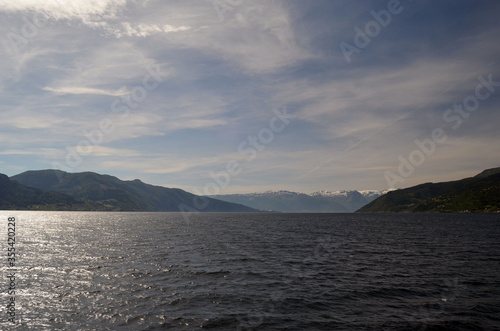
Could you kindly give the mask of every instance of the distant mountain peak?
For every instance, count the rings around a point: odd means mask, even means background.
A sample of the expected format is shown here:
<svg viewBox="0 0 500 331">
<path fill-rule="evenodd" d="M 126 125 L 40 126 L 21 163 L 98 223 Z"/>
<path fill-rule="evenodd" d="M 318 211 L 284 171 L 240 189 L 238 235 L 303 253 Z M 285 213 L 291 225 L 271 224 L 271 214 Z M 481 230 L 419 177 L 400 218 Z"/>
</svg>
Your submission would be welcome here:
<svg viewBox="0 0 500 331">
<path fill-rule="evenodd" d="M 390 190 L 343 190 L 333 191 L 324 190 L 320 191 L 314 192 L 309 195 L 314 196 L 330 196 L 328 197 L 342 196 L 347 197 L 347 196 L 359 194 L 365 197 L 377 197 L 384 194 L 388 192 Z"/>
<path fill-rule="evenodd" d="M 273 190 L 257 193 L 218 195 L 210 196 L 218 199 L 230 202 L 243 204 L 261 210 L 269 210 L 285 212 L 352 212 L 360 208 L 381 195 L 380 191 L 368 190 L 363 194 L 355 190 L 329 191 L 324 190 L 308 194 L 283 190 L 274 191 Z"/>
</svg>

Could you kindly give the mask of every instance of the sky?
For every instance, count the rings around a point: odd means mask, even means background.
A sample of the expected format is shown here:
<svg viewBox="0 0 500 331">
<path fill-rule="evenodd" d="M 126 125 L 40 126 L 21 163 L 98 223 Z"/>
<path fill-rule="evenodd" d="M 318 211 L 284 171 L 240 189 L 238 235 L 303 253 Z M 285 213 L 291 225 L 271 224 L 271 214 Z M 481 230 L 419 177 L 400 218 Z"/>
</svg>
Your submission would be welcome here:
<svg viewBox="0 0 500 331">
<path fill-rule="evenodd" d="M 39 0 L 0 0 L 0 172 L 10 176 L 29 170 L 58 169 L 70 172 L 91 171 L 168 187 L 175 187 L 199 194 L 224 194 L 287 190 L 301 192 L 403 188 L 423 183 L 460 179 L 500 165 L 500 20 L 500 2 L 487 0 L 385 0 L 381 1 L 341 0 Z"/>
</svg>

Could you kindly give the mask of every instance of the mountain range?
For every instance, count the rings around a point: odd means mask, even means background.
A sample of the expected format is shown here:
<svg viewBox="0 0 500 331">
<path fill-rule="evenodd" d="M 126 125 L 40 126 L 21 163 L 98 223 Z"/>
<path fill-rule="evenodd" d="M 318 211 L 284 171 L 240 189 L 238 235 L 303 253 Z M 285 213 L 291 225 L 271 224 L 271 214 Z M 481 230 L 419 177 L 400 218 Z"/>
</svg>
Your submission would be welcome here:
<svg viewBox="0 0 500 331">
<path fill-rule="evenodd" d="M 361 208 L 358 212 L 500 212 L 500 167 L 486 170 L 473 177 L 455 181 L 436 183 L 427 183 L 408 188 L 389 192 Z"/>
<path fill-rule="evenodd" d="M 354 212 L 378 197 L 386 193 L 388 191 L 358 191 L 354 190 L 348 191 L 321 191 L 309 194 L 286 191 L 269 191 L 261 193 L 240 194 L 216 195 L 210 196 L 224 201 L 246 205 L 259 210 L 287 212 L 336 212 L 345 213 Z"/>
<path fill-rule="evenodd" d="M 177 188 L 168 188 L 146 184 L 139 180 L 123 181 L 113 176 L 96 174 L 92 172 L 70 173 L 58 170 L 41 170 L 37 171 L 28 171 L 12 177 L 10 179 L 3 175 L 0 185 L 0 208 L 7 209 L 68 210 L 96 210 L 119 211 L 180 211 L 227 212 L 255 212 L 258 211 L 249 207 L 206 197 L 200 197 Z M 201 204 L 204 208 L 197 209 Z"/>
<path fill-rule="evenodd" d="M 223 195 L 204 197 L 200 197 L 179 189 L 150 185 L 137 179 L 130 181 L 124 181 L 109 175 L 103 175 L 91 172 L 69 173 L 58 170 L 38 170 L 36 171 L 27 171 L 9 178 L 3 174 L 0 184 L 0 209 L 64 210 L 121 211 L 180 211 L 179 206 L 185 206 L 181 210 L 194 211 L 197 199 L 197 207 L 207 201 L 206 206 L 198 211 L 211 212 L 254 212 L 264 210 L 269 211 L 292 212 L 352 212 L 360 208 L 379 196 L 386 191 L 323 191 L 307 194 L 285 191 L 270 191 L 262 193 Z"/>
<path fill-rule="evenodd" d="M 0 173 L 0 209 L 35 210 L 141 211 L 155 211 L 252 212 L 263 211 L 298 212 L 483 212 L 500 212 L 500 167 L 486 170 L 475 176 L 456 181 L 437 183 L 427 183 L 404 189 L 380 191 L 321 191 L 309 194 L 286 191 L 271 191 L 260 193 L 220 195 L 201 197 L 179 189 L 150 185 L 138 180 L 124 181 L 112 176 L 90 172 L 70 173 L 58 170 L 28 171 L 10 178 Z"/>
</svg>

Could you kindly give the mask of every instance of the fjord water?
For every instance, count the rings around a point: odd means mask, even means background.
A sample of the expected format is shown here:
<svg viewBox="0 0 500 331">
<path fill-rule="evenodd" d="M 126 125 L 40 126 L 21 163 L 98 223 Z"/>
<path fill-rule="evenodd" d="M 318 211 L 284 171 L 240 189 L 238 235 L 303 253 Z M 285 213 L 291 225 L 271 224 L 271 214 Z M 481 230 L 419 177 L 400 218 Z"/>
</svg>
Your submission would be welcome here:
<svg viewBox="0 0 500 331">
<path fill-rule="evenodd" d="M 16 317 L 19 324 L 13 325 L 7 321 L 5 310 L 7 302 L 7 256 L 3 253 L 0 329 L 39 330 L 196 330 L 201 329 L 234 330 L 492 330 L 500 329 L 500 215 L 496 214 L 259 214 L 223 214 L 211 213 L 191 214 L 189 220 L 177 213 L 2 212 L 0 214 L 5 223 L 0 230 L 2 251 L 7 252 L 7 217 L 16 217 Z"/>
</svg>

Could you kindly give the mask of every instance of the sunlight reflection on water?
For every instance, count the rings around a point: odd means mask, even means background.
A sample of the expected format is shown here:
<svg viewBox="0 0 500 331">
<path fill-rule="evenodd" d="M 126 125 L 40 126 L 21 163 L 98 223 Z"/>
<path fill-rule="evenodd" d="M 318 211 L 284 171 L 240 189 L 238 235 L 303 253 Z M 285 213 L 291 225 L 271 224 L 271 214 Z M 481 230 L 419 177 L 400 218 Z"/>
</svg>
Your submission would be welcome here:
<svg viewBox="0 0 500 331">
<path fill-rule="evenodd" d="M 171 328 L 180 330 L 205 328 L 234 329 L 333 329 L 348 330 L 354 328 L 401 329 L 418 327 L 424 329 L 432 325 L 480 326 L 488 328 L 498 316 L 498 285 L 500 245 L 497 240 L 500 228 L 494 216 L 453 216 L 420 215 L 262 214 L 199 214 L 188 227 L 179 213 L 2 212 L 0 218 L 16 217 L 17 280 L 16 309 L 19 329 L 58 329 L 71 330 L 142 329 Z M 0 297 L 3 315 L 8 296 L 4 288 Z M 2 274 L 6 273 L 6 261 L 0 261 Z M 0 238 L 6 238 L 6 226 L 0 230 Z M 12 327 L 3 318 L 0 327 Z"/>
</svg>

